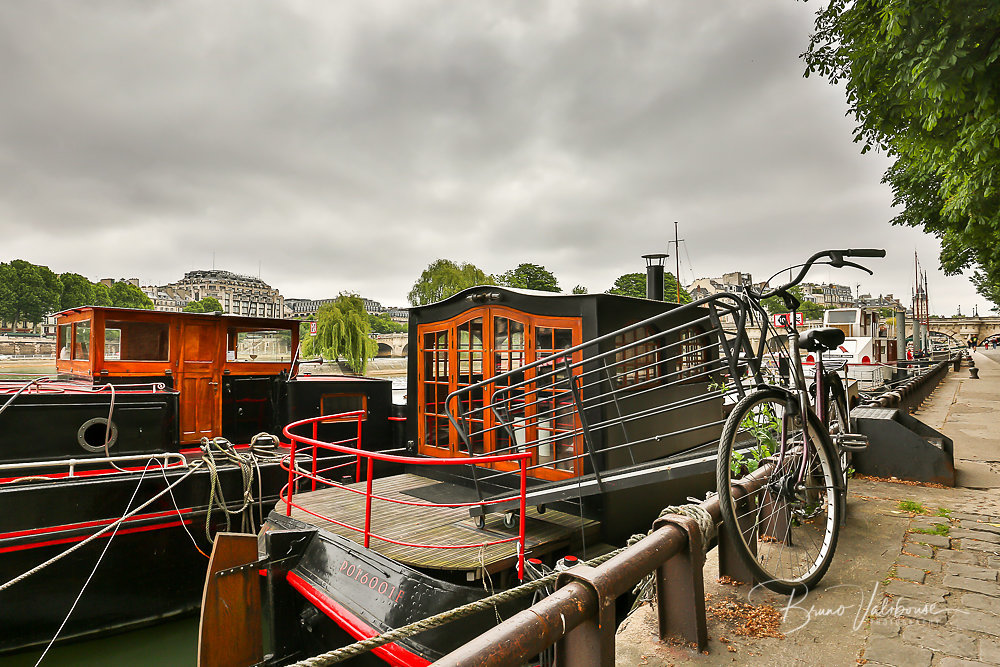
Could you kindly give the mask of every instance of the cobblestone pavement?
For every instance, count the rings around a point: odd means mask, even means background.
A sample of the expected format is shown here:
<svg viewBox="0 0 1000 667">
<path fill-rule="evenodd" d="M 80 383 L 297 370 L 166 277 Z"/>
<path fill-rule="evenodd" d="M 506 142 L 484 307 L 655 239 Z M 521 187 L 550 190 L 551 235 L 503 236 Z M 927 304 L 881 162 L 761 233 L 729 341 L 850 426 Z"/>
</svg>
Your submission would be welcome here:
<svg viewBox="0 0 1000 667">
<path fill-rule="evenodd" d="M 1000 517 L 980 514 L 952 513 L 950 517 L 920 516 L 910 519 L 901 553 L 890 571 L 884 604 L 870 613 L 870 635 L 863 656 L 870 663 L 916 667 L 935 665 L 1000 665 L 1000 582 L 997 577 L 1000 566 Z"/>
<path fill-rule="evenodd" d="M 716 579 L 715 551 L 709 553 L 705 571 L 709 640 L 708 654 L 700 654 L 683 645 L 658 640 L 655 608 L 641 607 L 618 629 L 617 662 L 623 665 L 848 665 L 863 664 L 917 667 L 1000 665 L 1000 473 L 993 466 L 1000 457 L 1000 421 L 995 416 L 1000 389 L 1000 353 L 975 355 L 981 379 L 973 381 L 966 367 L 950 373 L 915 416 L 953 439 L 958 478 L 972 483 L 964 487 L 943 489 L 855 479 L 848 496 L 848 516 L 831 569 L 818 588 L 802 598 L 791 599 L 745 585 L 728 585 Z M 756 638 L 739 635 L 739 625 L 712 612 L 749 601 L 759 608 L 770 604 L 783 637 Z"/>
</svg>

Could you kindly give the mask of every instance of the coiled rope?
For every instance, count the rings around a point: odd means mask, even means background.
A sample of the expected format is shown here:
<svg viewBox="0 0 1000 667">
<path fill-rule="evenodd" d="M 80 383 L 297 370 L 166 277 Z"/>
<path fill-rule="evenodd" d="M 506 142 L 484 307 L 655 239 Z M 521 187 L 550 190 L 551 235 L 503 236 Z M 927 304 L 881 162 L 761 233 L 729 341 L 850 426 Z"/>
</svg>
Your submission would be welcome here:
<svg viewBox="0 0 1000 667">
<path fill-rule="evenodd" d="M 273 461 L 282 457 L 273 450 L 278 441 L 276 436 L 262 432 L 252 437 L 249 449 L 243 453 L 224 437 L 202 438 L 201 442 L 202 458 L 209 471 L 210 477 L 210 491 L 205 524 L 205 532 L 207 540 L 212 543 L 211 520 L 213 510 L 222 511 L 225 518 L 226 531 L 231 530 L 231 517 L 240 516 L 242 533 L 256 533 L 253 515 L 253 506 L 256 502 L 253 492 L 254 478 L 255 471 L 258 484 L 259 497 L 263 500 L 263 492 L 260 468 L 261 461 Z M 239 467 L 242 477 L 242 504 L 236 509 L 229 509 L 218 474 L 220 460 Z M 261 509 L 261 524 L 263 521 L 263 509 Z"/>
<path fill-rule="evenodd" d="M 384 645 L 395 642 L 474 614 L 492 609 L 496 606 L 531 594 L 554 584 L 560 573 L 555 571 L 545 576 L 480 600 L 467 604 L 367 639 L 295 663 L 289 667 L 323 667 L 341 662 Z M 716 525 L 710 514 L 699 505 L 689 504 L 680 506 L 668 506 L 661 511 L 660 518 L 669 514 L 680 514 L 697 520 L 703 536 L 703 544 L 707 545 L 715 535 Z M 634 534 L 628 540 L 626 546 L 590 560 L 584 564 L 592 567 L 602 564 L 651 534 L 651 530 L 646 534 Z"/>
</svg>

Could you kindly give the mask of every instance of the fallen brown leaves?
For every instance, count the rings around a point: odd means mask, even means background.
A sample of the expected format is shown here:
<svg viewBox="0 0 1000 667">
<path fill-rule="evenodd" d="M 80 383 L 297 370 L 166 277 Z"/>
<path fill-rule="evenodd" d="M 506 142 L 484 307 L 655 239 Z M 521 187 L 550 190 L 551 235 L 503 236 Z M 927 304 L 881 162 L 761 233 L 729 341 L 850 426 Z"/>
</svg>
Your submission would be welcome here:
<svg viewBox="0 0 1000 667">
<path fill-rule="evenodd" d="M 904 485 L 911 486 L 917 486 L 929 488 L 939 488 L 941 489 L 948 488 L 941 484 L 929 482 L 920 482 L 895 478 L 887 478 L 857 474 L 853 477 L 857 479 L 861 479 L 874 482 L 881 482 Z"/>
<path fill-rule="evenodd" d="M 783 639 L 784 635 L 778 630 L 781 622 L 781 615 L 773 606 L 765 604 L 755 605 L 751 603 L 734 600 L 726 600 L 714 605 L 707 606 L 706 610 L 709 615 L 718 620 L 734 624 L 734 630 L 737 635 L 755 638 L 761 638 L 770 637 Z"/>
</svg>

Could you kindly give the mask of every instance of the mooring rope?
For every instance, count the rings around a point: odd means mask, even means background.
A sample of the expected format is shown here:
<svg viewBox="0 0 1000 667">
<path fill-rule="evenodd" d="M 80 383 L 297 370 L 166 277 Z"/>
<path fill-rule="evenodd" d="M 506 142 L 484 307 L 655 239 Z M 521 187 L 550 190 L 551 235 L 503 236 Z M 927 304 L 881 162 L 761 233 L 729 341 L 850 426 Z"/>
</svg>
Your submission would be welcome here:
<svg viewBox="0 0 1000 667">
<path fill-rule="evenodd" d="M 289 667 L 321 667 L 338 663 L 384 645 L 398 641 L 482 611 L 487 611 L 496 606 L 533 593 L 555 583 L 560 572 L 553 572 L 543 577 L 491 596 L 447 611 L 367 639 L 295 663 Z M 715 535 L 716 525 L 710 514 L 699 505 L 689 504 L 680 506 L 669 506 L 660 512 L 661 517 L 671 514 L 680 514 L 697 520 L 703 536 L 703 545 L 707 545 Z M 605 562 L 651 534 L 652 530 L 645 534 L 633 534 L 625 546 L 586 562 L 586 565 L 593 567 Z"/>
</svg>

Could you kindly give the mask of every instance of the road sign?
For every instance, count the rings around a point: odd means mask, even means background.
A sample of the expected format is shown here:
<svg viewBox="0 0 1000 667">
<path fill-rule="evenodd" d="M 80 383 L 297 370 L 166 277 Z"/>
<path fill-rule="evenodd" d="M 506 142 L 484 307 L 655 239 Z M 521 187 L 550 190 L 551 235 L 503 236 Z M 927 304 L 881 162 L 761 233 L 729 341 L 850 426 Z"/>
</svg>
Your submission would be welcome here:
<svg viewBox="0 0 1000 667">
<path fill-rule="evenodd" d="M 310 335 L 312 336 L 316 336 L 318 332 L 317 326 L 317 322 L 313 321 L 311 322 L 310 323 Z"/>
<path fill-rule="evenodd" d="M 772 321 L 775 326 L 785 326 L 786 321 L 791 315 L 791 313 L 781 313 L 772 315 Z M 804 325 L 804 315 L 800 312 L 795 312 L 795 321 L 797 325 Z"/>
</svg>

